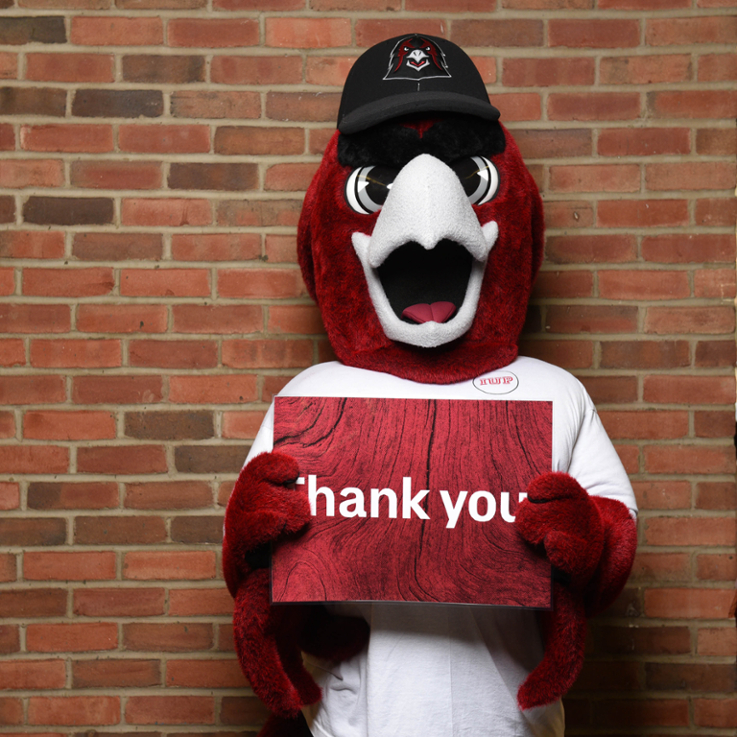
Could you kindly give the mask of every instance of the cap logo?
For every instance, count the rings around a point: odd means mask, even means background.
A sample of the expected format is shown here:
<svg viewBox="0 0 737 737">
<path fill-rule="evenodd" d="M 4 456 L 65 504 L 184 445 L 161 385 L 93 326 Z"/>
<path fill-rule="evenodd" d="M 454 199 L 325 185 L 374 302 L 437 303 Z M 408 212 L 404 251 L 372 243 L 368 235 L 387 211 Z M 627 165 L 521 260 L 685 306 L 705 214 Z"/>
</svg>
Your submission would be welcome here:
<svg viewBox="0 0 737 737">
<path fill-rule="evenodd" d="M 408 79 L 413 81 L 432 78 L 451 77 L 445 59 L 445 55 L 436 43 L 424 37 L 417 35 L 401 38 L 391 52 L 388 70 L 383 80 L 396 79 Z"/>
</svg>

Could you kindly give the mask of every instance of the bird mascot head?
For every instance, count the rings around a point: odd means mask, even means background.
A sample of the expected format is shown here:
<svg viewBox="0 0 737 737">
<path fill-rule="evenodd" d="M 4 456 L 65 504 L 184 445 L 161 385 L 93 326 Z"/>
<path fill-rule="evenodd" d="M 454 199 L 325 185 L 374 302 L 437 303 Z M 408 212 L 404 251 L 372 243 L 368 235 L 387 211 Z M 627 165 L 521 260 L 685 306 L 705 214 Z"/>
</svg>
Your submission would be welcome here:
<svg viewBox="0 0 737 737">
<path fill-rule="evenodd" d="M 355 367 L 376 370 L 427 383 L 452 383 L 507 365 L 515 359 L 531 288 L 542 258 L 543 238 L 542 206 L 537 189 L 511 136 L 498 121 L 499 111 L 490 104 L 481 76 L 467 54 L 451 42 L 430 36 L 410 35 L 384 41 L 366 51 L 352 67 L 344 88 L 336 131 L 307 193 L 299 225 L 298 244 L 300 265 L 308 290 L 318 304 L 331 345 L 340 361 Z"/>
</svg>

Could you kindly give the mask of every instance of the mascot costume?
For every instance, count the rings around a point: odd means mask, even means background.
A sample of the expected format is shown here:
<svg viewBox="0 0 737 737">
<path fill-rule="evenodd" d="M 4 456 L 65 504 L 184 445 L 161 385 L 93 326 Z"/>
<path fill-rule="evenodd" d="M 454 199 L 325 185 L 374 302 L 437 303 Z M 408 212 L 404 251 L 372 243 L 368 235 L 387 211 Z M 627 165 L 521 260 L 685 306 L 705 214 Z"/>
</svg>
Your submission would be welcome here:
<svg viewBox="0 0 737 737">
<path fill-rule="evenodd" d="M 552 470 L 532 480 L 513 524 L 524 540 L 553 565 L 553 609 L 549 611 L 468 605 L 372 602 L 270 605 L 270 546 L 310 524 L 307 493 L 294 487 L 300 471 L 293 457 L 273 451 L 273 406 L 268 412 L 225 511 L 224 576 L 235 601 L 234 627 L 237 657 L 256 694 L 273 713 L 261 735 L 333 737 L 404 737 L 561 736 L 564 730 L 561 698 L 576 680 L 583 661 L 586 619 L 614 602 L 629 575 L 636 547 L 635 502 L 627 476 L 583 386 L 567 372 L 538 360 L 518 356 L 517 344 L 543 248 L 543 212 L 537 188 L 469 56 L 448 40 L 424 35 L 408 35 L 378 43 L 357 60 L 344 86 L 336 131 L 307 193 L 298 229 L 299 261 L 306 286 L 319 307 L 337 361 L 314 366 L 293 379 L 280 394 L 303 397 L 371 397 L 470 400 L 549 400 L 553 407 Z M 479 377 L 514 376 L 513 391 L 500 397 L 479 391 Z"/>
</svg>

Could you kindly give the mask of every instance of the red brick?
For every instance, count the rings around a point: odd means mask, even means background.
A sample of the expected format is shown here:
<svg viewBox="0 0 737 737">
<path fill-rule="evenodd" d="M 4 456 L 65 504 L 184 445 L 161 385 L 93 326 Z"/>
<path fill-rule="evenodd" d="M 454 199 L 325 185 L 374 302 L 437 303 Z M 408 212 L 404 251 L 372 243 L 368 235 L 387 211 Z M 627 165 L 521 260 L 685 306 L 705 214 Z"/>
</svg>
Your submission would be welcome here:
<svg viewBox="0 0 737 737">
<path fill-rule="evenodd" d="M 77 329 L 82 332 L 101 333 L 162 333 L 167 331 L 167 309 L 165 305 L 144 305 L 130 304 L 98 305 L 84 304 L 77 307 Z"/>
<path fill-rule="evenodd" d="M 165 473 L 168 467 L 164 447 L 157 445 L 118 445 L 113 446 L 79 447 L 77 453 L 77 469 L 79 473 L 114 474 L 142 474 Z"/>
<path fill-rule="evenodd" d="M 617 306 L 584 306 L 574 305 L 568 306 L 552 305 L 547 308 L 546 331 L 557 333 L 601 333 L 636 332 L 637 307 Z"/>
<path fill-rule="evenodd" d="M 0 269 L 0 295 L 7 296 L 12 295 L 15 291 L 15 269 Z"/>
<path fill-rule="evenodd" d="M 546 258 L 553 263 L 624 263 L 634 260 L 636 252 L 636 243 L 634 237 L 627 235 L 613 235 L 577 235 L 549 236 L 546 245 Z"/>
<path fill-rule="evenodd" d="M 317 155 L 322 156 L 327 147 L 328 144 L 335 132 L 334 128 L 312 128 L 307 130 L 308 140 L 308 152 Z"/>
<path fill-rule="evenodd" d="M 563 201 L 550 201 L 546 203 L 545 214 L 545 224 L 547 228 L 580 228 L 587 227 L 593 224 L 594 220 L 592 204 L 590 202 L 576 201 L 571 202 Z"/>
<path fill-rule="evenodd" d="M 18 509 L 20 502 L 20 492 L 18 483 L 10 482 L 0 482 L 0 510 L 5 510 Z"/>
<path fill-rule="evenodd" d="M 266 173 L 264 189 L 268 191 L 306 191 L 314 175 L 317 170 L 318 164 L 298 163 L 291 163 L 289 164 L 277 164 L 268 168 Z"/>
<path fill-rule="evenodd" d="M 160 126 L 148 125 L 125 124 L 120 126 L 118 133 L 118 140 L 121 151 L 141 153 L 205 153 L 210 151 L 210 133 L 207 126 L 199 125 L 164 125 Z"/>
<path fill-rule="evenodd" d="M 312 342 L 305 340 L 298 341 L 272 340 L 229 340 L 222 343 L 222 357 L 223 365 L 235 368 L 301 368 L 309 366 L 312 362 L 313 353 Z"/>
<path fill-rule="evenodd" d="M 123 625 L 123 632 L 125 649 L 129 651 L 177 652 L 196 652 L 210 649 L 213 644 L 213 633 L 211 624 L 189 622 L 173 624 L 145 623 L 127 623 Z"/>
<path fill-rule="evenodd" d="M 32 340 L 30 350 L 31 366 L 45 368 L 103 368 L 120 366 L 122 362 L 122 351 L 120 341 L 112 340 L 71 339 L 57 339 L 53 340 Z"/>
<path fill-rule="evenodd" d="M 448 37 L 447 25 L 444 21 L 426 18 L 377 20 L 361 18 L 356 20 L 355 27 L 356 44 L 360 47 L 368 47 L 390 38 L 404 34 L 423 33 L 444 37 Z M 456 38 L 452 36 L 451 40 L 462 45 L 474 45 L 460 43 Z M 456 21 L 455 26 L 460 22 Z"/>
<path fill-rule="evenodd" d="M 35 159 L 31 160 L 17 160 L 5 159 L 0 174 L 0 187 L 16 189 L 44 187 L 58 187 L 64 184 L 63 162 L 56 160 Z"/>
<path fill-rule="evenodd" d="M 505 122 L 516 121 L 523 121 L 540 120 L 542 117 L 542 104 L 540 94 L 536 92 L 534 93 L 517 93 L 495 94 L 492 98 L 492 103 L 505 112 L 503 113 Z"/>
<path fill-rule="evenodd" d="M 113 483 L 95 482 L 82 483 L 72 482 L 31 482 L 27 491 L 27 503 L 29 509 L 49 510 L 56 509 L 101 509 L 117 507 L 119 502 L 117 484 Z"/>
<path fill-rule="evenodd" d="M 168 227 L 199 226 L 211 224 L 212 219 L 211 206 L 209 202 L 203 199 L 159 198 L 140 199 L 136 198 L 124 198 L 122 203 L 121 222 L 128 226 L 159 226 Z"/>
<path fill-rule="evenodd" d="M 245 10 L 272 11 L 276 11 L 299 10 L 304 9 L 304 0 L 213 0 L 213 8 L 217 9 L 238 11 Z"/>
<path fill-rule="evenodd" d="M 200 341 L 190 340 L 180 341 L 160 340 L 137 340 L 129 343 L 129 362 L 131 366 L 155 368 L 212 368 L 218 365 L 217 350 L 217 344 L 213 341 Z"/>
<path fill-rule="evenodd" d="M 23 422 L 23 432 L 24 438 L 48 440 L 76 440 L 114 438 L 116 434 L 116 428 L 115 417 L 109 412 L 77 411 L 38 411 L 25 411 Z"/>
<path fill-rule="evenodd" d="M 686 154 L 690 152 L 690 131 L 685 128 L 608 128 L 600 131 L 598 137 L 598 153 L 602 156 L 649 156 L 663 154 Z"/>
<path fill-rule="evenodd" d="M 641 248 L 643 258 L 648 261 L 667 263 L 731 263 L 735 257 L 735 244 L 734 239 L 731 235 L 711 234 L 674 234 L 644 237 Z"/>
<path fill-rule="evenodd" d="M 5 725 L 19 725 L 23 723 L 24 719 L 24 711 L 23 702 L 19 699 L 5 697 L 0 699 L 0 724 Z"/>
<path fill-rule="evenodd" d="M 130 588 L 115 589 L 111 588 L 81 588 L 74 591 L 73 610 L 76 615 L 90 617 L 142 617 L 164 615 L 166 598 L 164 588 L 147 588 L 136 586 L 134 596 Z"/>
<path fill-rule="evenodd" d="M 737 499 L 735 486 L 735 482 L 702 482 L 697 485 L 698 491 L 696 505 L 698 509 L 723 510 L 733 510 Z"/>
<path fill-rule="evenodd" d="M 734 546 L 735 538 L 735 527 L 734 520 L 729 518 L 699 517 L 661 517 L 646 519 L 644 526 L 645 540 L 648 545 L 681 546 Z"/>
<path fill-rule="evenodd" d="M 702 368 L 729 368 L 733 367 L 737 358 L 737 346 L 735 346 L 733 341 L 725 340 L 700 340 L 696 343 L 695 362 L 695 366 Z"/>
<path fill-rule="evenodd" d="M 163 552 L 148 551 L 144 552 L 129 552 L 124 554 L 123 578 L 131 580 L 201 580 L 214 578 L 217 573 L 215 555 L 214 551 L 201 551 Z"/>
<path fill-rule="evenodd" d="M 124 81 L 129 82 L 156 85 L 176 84 L 180 85 L 198 82 L 205 82 L 206 69 L 204 56 L 185 55 L 140 54 L 142 55 L 124 55 L 122 61 L 122 75 Z"/>
<path fill-rule="evenodd" d="M 737 79 L 737 62 L 732 54 L 712 54 L 699 57 L 698 66 L 698 81 L 705 82 L 733 81 Z"/>
<path fill-rule="evenodd" d="M 25 346 L 22 339 L 0 339 L 0 366 L 8 367 L 24 365 L 26 363 Z"/>
<path fill-rule="evenodd" d="M 26 636 L 28 652 L 80 652 L 113 650 L 118 647 L 117 624 L 113 622 L 104 622 L 88 623 L 32 624 L 28 625 Z"/>
<path fill-rule="evenodd" d="M 523 157 L 526 161 L 534 159 L 566 158 L 576 156 L 589 156 L 592 152 L 592 138 L 591 131 L 578 129 L 556 130 L 515 130 L 513 135 Z"/>
<path fill-rule="evenodd" d="M 690 633 L 687 627 L 663 626 L 647 626 L 629 625 L 625 626 L 605 626 L 601 628 L 600 633 L 596 638 L 604 652 L 623 654 L 634 654 L 643 655 L 648 654 L 669 655 L 686 654 L 690 653 Z"/>
<path fill-rule="evenodd" d="M 0 582 L 15 582 L 17 579 L 17 556 L 9 553 L 0 554 Z M 0 632 L 0 641 L 2 637 L 2 632 Z M 0 647 L 0 651 L 2 651 L 1 645 Z"/>
<path fill-rule="evenodd" d="M 316 122 L 334 121 L 337 117 L 340 95 L 335 93 L 293 92 L 267 92 L 265 114 L 269 119 L 289 122 L 297 121 Z"/>
<path fill-rule="evenodd" d="M 601 411 L 600 417 L 610 437 L 614 439 L 641 439 L 680 438 L 688 435 L 689 423 L 688 412 L 636 411 Z"/>
<path fill-rule="evenodd" d="M 258 172 L 257 165 L 253 163 L 172 163 L 169 168 L 168 185 L 169 189 L 178 190 L 190 190 L 241 191 L 257 189 L 258 184 Z"/>
<path fill-rule="evenodd" d="M 581 376 L 580 379 L 595 404 L 624 403 L 634 402 L 637 398 L 637 381 L 636 377 L 622 376 Z"/>
<path fill-rule="evenodd" d="M 133 162 L 81 161 L 76 161 L 71 164 L 71 186 L 86 188 L 133 190 L 148 189 L 157 189 L 161 187 L 162 179 L 161 165 L 155 163 Z"/>
<path fill-rule="evenodd" d="M 60 545 L 65 543 L 67 538 L 66 521 L 61 518 L 47 517 L 43 518 L 6 516 L 0 520 L 0 531 L 4 544 L 8 546 L 19 546 L 26 547 Z"/>
<path fill-rule="evenodd" d="M 267 331 L 274 333 L 291 334 L 291 333 L 312 335 L 325 333 L 324 328 L 318 309 L 312 305 L 290 305 L 288 306 L 271 306 L 269 310 L 268 325 Z"/>
<path fill-rule="evenodd" d="M 214 56 L 211 67 L 211 79 L 213 83 L 222 84 L 269 85 L 286 84 L 300 84 L 302 80 L 302 59 L 298 56 L 222 56 Z"/>
<path fill-rule="evenodd" d="M 651 46 L 695 44 L 734 44 L 737 40 L 737 18 L 725 16 L 715 16 L 711 17 L 667 18 L 652 18 L 647 20 L 645 36 L 646 43 Z"/>
<path fill-rule="evenodd" d="M 355 56 L 308 56 L 305 72 L 305 78 L 307 83 L 323 86 L 333 86 L 342 87 L 349 71 L 357 57 Z"/>
<path fill-rule="evenodd" d="M 212 491 L 206 482 L 194 481 L 174 481 L 170 482 L 151 482 L 135 484 L 130 484 L 126 487 L 125 508 L 144 509 L 193 509 L 211 507 L 213 499 Z"/>
<path fill-rule="evenodd" d="M 737 648 L 737 629 L 728 625 L 725 627 L 718 627 L 710 628 L 704 627 L 698 629 L 698 655 L 711 656 L 734 657 L 734 653 Z"/>
<path fill-rule="evenodd" d="M 647 188 L 654 191 L 680 190 L 729 189 L 734 189 L 736 171 L 734 164 L 727 162 L 693 162 L 691 163 L 652 164 L 646 166 L 646 175 L 645 179 Z"/>
<path fill-rule="evenodd" d="M 189 305 L 176 305 L 172 308 L 174 332 L 189 333 L 243 334 L 257 332 L 262 329 L 263 321 L 262 308 L 257 305 L 215 305 L 211 306 Z"/>
<path fill-rule="evenodd" d="M 5 438 L 10 438 L 15 437 L 16 433 L 14 416 L 12 412 L 0 412 L 0 437 Z"/>
<path fill-rule="evenodd" d="M 288 227 L 297 226 L 302 206 L 301 200 L 277 200 L 225 201 L 218 204 L 217 222 L 220 226 L 237 227 L 283 226 Z"/>
<path fill-rule="evenodd" d="M 640 94 L 632 92 L 593 92 L 591 93 L 551 93 L 548 99 L 548 115 L 551 120 L 579 120 L 584 121 L 607 120 L 622 120 L 635 119 L 640 116 Z"/>
<path fill-rule="evenodd" d="M 227 590 L 222 586 L 218 588 L 172 589 L 169 593 L 169 615 L 178 617 L 189 616 L 232 616 L 233 608 L 233 600 Z"/>
<path fill-rule="evenodd" d="M 732 404 L 734 396 L 734 378 L 727 376 L 680 376 L 652 375 L 644 377 L 643 392 L 643 397 L 646 402 L 662 403 L 697 404 Z"/>
<path fill-rule="evenodd" d="M 674 227 L 688 224 L 688 209 L 687 202 L 683 200 L 605 200 L 598 203 L 597 224 L 601 227 L 615 227 L 619 228 L 630 227 Z"/>
<path fill-rule="evenodd" d="M 598 704 L 594 714 L 594 723 L 598 726 L 606 727 L 610 729 L 621 727 L 672 727 L 689 726 L 689 705 L 687 699 L 656 699 L 650 698 L 646 700 L 625 700 L 609 699 Z"/>
<path fill-rule="evenodd" d="M 693 90 L 652 92 L 647 94 L 648 107 L 653 117 L 658 118 L 679 118 L 712 119 L 733 118 L 737 112 L 737 92 L 725 90 L 710 90 Z"/>
<path fill-rule="evenodd" d="M 28 699 L 28 724 L 33 725 L 113 725 L 119 723 L 121 714 L 120 701 L 119 697 L 94 695 L 94 696 L 34 697 Z"/>
<path fill-rule="evenodd" d="M 76 259 L 91 261 L 110 261 L 145 260 L 156 261 L 161 260 L 163 252 L 162 235 L 154 233 L 98 232 L 74 233 L 72 253 Z"/>
<path fill-rule="evenodd" d="M 734 666 L 712 663 L 673 663 L 646 663 L 646 671 L 647 685 L 649 689 L 662 691 L 675 690 L 684 690 L 700 692 L 734 692 Z"/>
<path fill-rule="evenodd" d="M 595 64 L 594 59 L 580 58 L 554 58 L 510 59 L 505 59 L 503 64 L 502 81 L 506 87 L 545 87 L 563 85 L 593 85 L 595 76 Z"/>
<path fill-rule="evenodd" d="M 687 341 L 607 341 L 601 343 L 601 367 L 606 368 L 670 368 L 685 367 L 690 365 L 689 345 Z"/>
<path fill-rule="evenodd" d="M 737 576 L 737 559 L 734 554 L 716 554 L 712 555 L 704 554 L 697 557 L 697 579 L 702 580 L 725 581 L 734 581 Z"/>
<path fill-rule="evenodd" d="M 548 22 L 548 39 L 551 47 L 562 46 L 577 48 L 619 48 L 634 47 L 639 45 L 640 25 L 638 21 L 625 19 L 598 19 L 594 20 L 572 19 L 553 19 Z"/>
<path fill-rule="evenodd" d="M 265 42 L 267 46 L 286 48 L 303 48 L 308 49 L 347 46 L 351 45 L 351 23 L 349 18 L 295 18 L 279 17 L 271 18 L 267 17 L 265 21 Z"/>
<path fill-rule="evenodd" d="M 112 269 L 100 267 L 101 268 L 55 269 L 26 268 L 23 274 L 22 287 L 24 295 L 67 297 L 83 297 L 107 295 L 111 292 L 115 284 Z"/>
<path fill-rule="evenodd" d="M 675 55 L 616 57 L 603 58 L 600 63 L 600 75 L 602 84 L 634 84 L 639 85 L 686 82 L 691 80 L 692 74 L 691 57 L 685 54 Z"/>
<path fill-rule="evenodd" d="M 26 552 L 24 556 L 23 569 L 25 579 L 45 581 L 49 580 L 70 581 L 103 580 L 113 580 L 116 576 L 116 554 L 112 552 L 55 552 Z"/>
<path fill-rule="evenodd" d="M 11 618 L 33 618 L 60 617 L 65 615 L 66 611 L 67 592 L 62 589 L 35 589 L 17 590 L 5 589 L 0 600 L 0 616 Z"/>
<path fill-rule="evenodd" d="M 170 401 L 175 403 L 220 404 L 227 404 L 248 402 L 257 400 L 257 383 L 255 375 L 229 375 L 191 376 L 171 376 L 170 381 Z"/>
<path fill-rule="evenodd" d="M 2 445 L 0 449 L 0 474 L 42 474 L 67 473 L 69 466 L 69 449 L 64 447 L 37 445 Z"/>
<path fill-rule="evenodd" d="M 203 269 L 123 269 L 121 272 L 120 291 L 123 296 L 184 297 L 191 296 L 210 296 L 209 272 Z"/>
<path fill-rule="evenodd" d="M 77 516 L 75 521 L 74 542 L 78 545 L 106 545 L 113 546 L 143 544 L 165 543 L 167 536 L 165 523 L 163 518 L 148 515 L 144 516 L 126 516 L 113 517 L 107 516 L 97 516 L 91 517 Z"/>
<path fill-rule="evenodd" d="M 83 16 L 74 16 L 71 20 L 70 40 L 73 44 L 97 46 L 101 47 L 122 45 L 129 46 L 141 45 L 146 46 L 163 44 L 163 24 L 161 18 L 155 17 L 143 18 L 105 17 Z"/>
<path fill-rule="evenodd" d="M 65 114 L 67 99 L 67 94 L 66 90 L 47 87 L 7 87 L 2 88 L 3 98 L 3 115 L 32 116 L 48 116 L 61 117 Z"/>
<path fill-rule="evenodd" d="M 737 129 L 704 128 L 697 131 L 696 136 L 696 149 L 698 153 L 703 155 L 732 156 L 737 155 Z"/>
<path fill-rule="evenodd" d="M 261 117 L 261 97 L 258 92 L 246 91 L 228 92 L 206 91 L 178 91 L 171 94 L 171 112 L 174 117 L 203 118 L 234 118 L 243 119 Z"/>
<path fill-rule="evenodd" d="M 197 696 L 131 696 L 127 698 L 125 714 L 126 721 L 130 724 L 181 724 L 185 725 L 208 724 L 214 724 L 215 720 L 214 701 L 213 697 Z"/>
<path fill-rule="evenodd" d="M 342 10 L 347 10 L 351 11 L 362 10 L 392 11 L 401 9 L 401 0 L 310 0 L 309 7 L 313 10 L 321 11 Z M 407 9 L 422 10 L 422 3 L 432 4 L 438 0 L 415 0 L 415 4 L 410 0 Z M 480 0 L 467 0 L 465 8 L 471 10 L 474 3 L 478 4 Z M 420 7 L 416 7 L 418 2 Z"/>
<path fill-rule="evenodd" d="M 653 588 L 644 592 L 646 613 L 650 617 L 670 619 L 723 619 L 731 601 L 734 589 L 694 588 Z"/>
<path fill-rule="evenodd" d="M 108 124 L 52 124 L 48 125 L 25 125 L 20 128 L 20 143 L 22 149 L 32 151 L 79 153 L 99 153 L 112 151 L 114 146 L 112 126 Z"/>
<path fill-rule="evenodd" d="M 16 376 L 0 376 L 0 404 L 18 404 L 22 405 L 38 403 L 48 404 L 62 402 L 66 400 L 66 393 L 64 377 L 48 375 L 20 375 Z"/>
<path fill-rule="evenodd" d="M 167 661 L 166 685 L 175 688 L 203 688 L 207 689 L 226 688 L 241 688 L 249 686 L 236 659 L 220 660 L 208 660 L 210 661 L 177 659 Z"/>
<path fill-rule="evenodd" d="M 257 698 L 252 696 L 241 697 L 223 696 L 221 703 L 220 719 L 223 724 L 232 725 L 262 723 L 268 715 L 267 709 Z"/>
<path fill-rule="evenodd" d="M 0 53 L 0 79 L 17 79 L 18 69 L 18 55 L 13 53 L 3 52 L 5 53 Z M 27 58 L 31 56 L 29 54 Z"/>
<path fill-rule="evenodd" d="M 0 625 L 0 653 L 6 655 L 12 653 L 20 652 L 20 644 L 19 629 L 17 625 Z M 2 714 L 2 706 L 0 706 L 0 717 Z"/>
<path fill-rule="evenodd" d="M 66 53 L 62 54 L 52 53 L 28 53 L 26 57 L 26 79 L 40 81 L 83 83 L 110 83 L 114 81 L 114 57 L 108 54 Z"/>
<path fill-rule="evenodd" d="M 293 236 L 273 234 L 267 234 L 265 238 L 264 252 L 266 260 L 273 263 L 297 263 L 297 255 L 296 238 Z"/>
<path fill-rule="evenodd" d="M 173 234 L 172 239 L 172 259 L 180 261 L 244 261 L 257 259 L 261 253 L 261 236 L 256 233 L 219 233 L 215 234 Z"/>
<path fill-rule="evenodd" d="M 242 412 L 223 412 L 223 432 L 222 434 L 224 438 L 245 438 L 250 439 L 255 438 L 264 417 L 264 413 L 259 411 L 246 411 Z"/>
<path fill-rule="evenodd" d="M 694 296 L 708 298 L 730 299 L 735 297 L 735 273 L 733 269 L 707 269 L 698 271 L 694 275 Z"/>
<path fill-rule="evenodd" d="M 257 45 L 259 41 L 259 29 L 257 20 L 241 18 L 219 19 L 187 18 L 176 18 L 169 21 L 168 26 L 168 42 L 170 46 L 179 47 L 193 47 L 208 48 L 245 47 Z"/>
<path fill-rule="evenodd" d="M 221 126 L 216 131 L 214 141 L 214 149 L 216 153 L 227 155 L 259 155 L 274 154 L 278 155 L 299 154 L 303 153 L 305 147 L 304 132 L 301 128 L 281 127 L 233 126 Z"/>
<path fill-rule="evenodd" d="M 160 376 L 97 376 L 87 375 L 75 377 L 73 383 L 73 398 L 76 403 L 82 404 L 111 403 L 117 405 L 147 403 L 160 401 L 162 397 L 162 380 Z"/>
<path fill-rule="evenodd" d="M 112 658 L 101 660 L 85 660 L 72 662 L 72 680 L 73 688 L 122 688 L 158 686 L 161 682 L 160 663 L 155 660 L 144 660 L 125 658 Z"/>
<path fill-rule="evenodd" d="M 549 186 L 552 191 L 567 192 L 635 192 L 640 190 L 640 169 L 637 164 L 625 165 L 555 165 L 550 167 L 550 177 Z"/>
<path fill-rule="evenodd" d="M 734 446 L 716 447 L 678 445 L 674 446 L 651 447 L 645 448 L 645 466 L 648 473 L 689 474 L 726 474 L 734 471 L 735 457 Z"/>
<path fill-rule="evenodd" d="M 711 698 L 707 699 L 694 699 L 694 723 L 700 726 L 729 729 L 737 727 L 737 698 L 733 698 L 715 699 Z"/>
<path fill-rule="evenodd" d="M 709 307 L 649 307 L 646 314 L 645 327 L 646 332 L 659 334 L 690 333 L 719 334 L 733 332 L 735 319 L 734 310 L 725 306 L 713 306 Z"/>
<path fill-rule="evenodd" d="M 687 273 L 682 271 L 607 270 L 599 272 L 599 296 L 607 299 L 624 300 L 645 300 L 678 299 L 690 297 L 690 287 Z"/>
<path fill-rule="evenodd" d="M 593 294 L 593 273 L 586 271 L 544 271 L 538 274 L 532 294 L 532 299 L 559 298 L 587 297 Z"/>
<path fill-rule="evenodd" d="M 696 201 L 695 215 L 694 220 L 696 225 L 731 227 L 737 217 L 737 200 L 733 197 L 728 198 L 712 198 L 700 199 Z"/>
<path fill-rule="evenodd" d="M 635 10 L 639 11 L 646 10 L 663 10 L 671 8 L 683 8 L 690 7 L 690 0 L 599 0 L 596 6 L 602 9 L 631 10 Z"/>
<path fill-rule="evenodd" d="M 304 296 L 306 292 L 300 272 L 294 269 L 223 269 L 218 272 L 218 293 L 220 297 L 229 298 L 261 298 L 274 299 Z"/>
<path fill-rule="evenodd" d="M 633 483 L 633 487 L 640 510 L 649 509 L 691 509 L 691 494 L 690 483 L 686 481 L 642 481 Z"/>
</svg>

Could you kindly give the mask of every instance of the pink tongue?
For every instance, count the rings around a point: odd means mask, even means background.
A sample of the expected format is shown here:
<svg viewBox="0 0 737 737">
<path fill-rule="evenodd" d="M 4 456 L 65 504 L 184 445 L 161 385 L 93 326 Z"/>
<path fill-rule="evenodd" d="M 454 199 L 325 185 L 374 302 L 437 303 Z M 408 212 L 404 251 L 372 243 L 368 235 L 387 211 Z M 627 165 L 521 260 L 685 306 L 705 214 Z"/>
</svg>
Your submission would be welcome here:
<svg viewBox="0 0 737 737">
<path fill-rule="evenodd" d="M 431 304 L 425 304 L 421 303 L 410 306 L 403 310 L 402 316 L 420 324 L 430 321 L 434 321 L 440 323 L 446 322 L 454 313 L 456 309 L 453 303 L 449 302 L 436 302 Z"/>
</svg>

